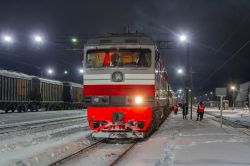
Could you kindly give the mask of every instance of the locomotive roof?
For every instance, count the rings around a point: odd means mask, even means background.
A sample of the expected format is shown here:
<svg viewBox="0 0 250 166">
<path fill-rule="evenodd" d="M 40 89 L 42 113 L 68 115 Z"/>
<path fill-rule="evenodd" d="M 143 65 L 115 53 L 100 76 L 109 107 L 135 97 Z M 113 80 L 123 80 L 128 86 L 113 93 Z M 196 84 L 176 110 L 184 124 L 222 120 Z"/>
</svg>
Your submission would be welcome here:
<svg viewBox="0 0 250 166">
<path fill-rule="evenodd" d="M 30 79 L 34 76 L 32 76 L 22 73 L 13 71 L 5 70 L 0 70 L 0 75 L 13 78 L 29 79 Z"/>
<path fill-rule="evenodd" d="M 130 44 L 134 45 L 143 44 L 150 45 L 154 45 L 154 43 L 149 37 L 144 34 L 140 33 L 128 33 L 124 34 L 112 34 L 108 36 L 93 38 L 88 40 L 86 44 L 87 45 L 108 45 L 125 44 Z"/>
</svg>

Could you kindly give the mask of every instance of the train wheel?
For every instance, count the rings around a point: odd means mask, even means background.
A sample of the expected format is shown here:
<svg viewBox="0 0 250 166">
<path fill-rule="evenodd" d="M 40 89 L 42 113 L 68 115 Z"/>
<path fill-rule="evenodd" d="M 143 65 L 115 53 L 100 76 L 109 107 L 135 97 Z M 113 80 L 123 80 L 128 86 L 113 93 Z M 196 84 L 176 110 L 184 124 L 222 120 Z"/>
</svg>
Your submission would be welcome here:
<svg viewBox="0 0 250 166">
<path fill-rule="evenodd" d="M 35 110 L 37 113 L 39 109 L 37 105 L 35 106 Z"/>
<path fill-rule="evenodd" d="M 161 110 L 156 110 L 158 111 L 154 111 L 153 121 L 152 122 L 154 126 L 154 129 L 157 130 L 159 128 L 160 124 L 160 119 L 159 115 L 160 117 L 159 112 Z"/>
<path fill-rule="evenodd" d="M 22 111 L 22 107 L 20 106 L 17 107 L 17 112 L 21 113 Z"/>
<path fill-rule="evenodd" d="M 154 128 L 152 121 L 148 128 L 145 134 L 145 137 L 148 137 L 153 133 L 154 129 Z"/>
<path fill-rule="evenodd" d="M 28 109 L 26 105 L 23 106 L 23 111 L 26 112 L 28 111 Z"/>
</svg>

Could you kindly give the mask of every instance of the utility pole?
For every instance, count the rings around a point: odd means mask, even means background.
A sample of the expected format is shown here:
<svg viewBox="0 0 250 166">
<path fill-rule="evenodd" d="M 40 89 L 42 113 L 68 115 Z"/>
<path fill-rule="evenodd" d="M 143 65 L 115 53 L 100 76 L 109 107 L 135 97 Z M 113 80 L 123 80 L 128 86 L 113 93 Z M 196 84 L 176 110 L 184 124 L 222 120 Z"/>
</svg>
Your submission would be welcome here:
<svg viewBox="0 0 250 166">
<path fill-rule="evenodd" d="M 223 119 L 222 118 L 222 106 L 223 104 L 222 99 L 223 101 L 223 96 L 220 96 L 220 116 L 221 120 L 220 127 L 222 128 Z"/>
<path fill-rule="evenodd" d="M 250 93 L 249 91 L 248 98 L 248 102 L 249 114 L 250 112 Z"/>
<path fill-rule="evenodd" d="M 192 68 L 190 64 L 190 46 L 188 42 L 187 45 L 186 60 L 186 69 L 187 73 L 186 78 L 186 103 L 189 109 L 189 97 L 190 99 L 190 119 L 192 119 Z M 190 92 L 190 96 L 189 94 Z"/>
<path fill-rule="evenodd" d="M 191 68 L 190 73 L 190 85 L 191 83 L 190 88 L 191 91 L 190 92 L 190 97 L 191 107 L 190 112 L 191 110 L 190 114 L 190 118 L 192 121 L 192 113 L 193 99 L 193 82 L 192 78 L 193 80 L 192 76 L 193 72 L 192 69 L 192 65 L 191 67 L 190 70 Z"/>
</svg>

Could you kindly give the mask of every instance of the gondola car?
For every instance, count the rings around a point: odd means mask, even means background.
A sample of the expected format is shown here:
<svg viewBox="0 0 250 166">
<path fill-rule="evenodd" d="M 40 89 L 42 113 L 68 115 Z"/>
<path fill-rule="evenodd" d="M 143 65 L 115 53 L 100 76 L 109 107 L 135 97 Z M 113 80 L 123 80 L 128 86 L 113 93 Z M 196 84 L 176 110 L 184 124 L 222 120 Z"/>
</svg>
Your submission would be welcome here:
<svg viewBox="0 0 250 166">
<path fill-rule="evenodd" d="M 82 84 L 80 84 L 69 82 L 63 82 L 50 79 L 41 78 L 41 77 L 32 76 L 17 72 L 4 70 L 0 70 L 0 110 L 4 110 L 6 112 L 12 111 L 13 113 L 16 109 L 18 112 L 37 111 L 40 109 L 50 110 L 77 109 L 84 108 L 84 104 L 82 100 L 83 94 L 83 88 Z"/>
<path fill-rule="evenodd" d="M 63 85 L 63 95 L 64 107 L 68 109 L 82 108 L 84 107 L 83 102 L 83 88 L 82 84 L 79 84 L 71 82 L 64 82 Z"/>
<path fill-rule="evenodd" d="M 5 110 L 6 112 L 10 111 L 14 112 L 16 110 L 19 112 L 23 111 L 27 111 L 30 101 L 29 95 L 31 91 L 31 87 L 32 77 L 28 75 L 21 73 L 14 72 L 5 70 L 0 70 L 0 108 L 1 110 Z"/>
<path fill-rule="evenodd" d="M 145 35 L 138 33 L 133 34 L 114 34 L 104 37 L 89 39 L 85 45 L 84 50 L 84 100 L 87 105 L 87 115 L 90 128 L 94 131 L 92 137 L 113 138 L 144 138 L 156 130 L 168 115 L 170 111 L 169 98 L 169 89 L 168 76 L 159 53 L 153 41 Z"/>
<path fill-rule="evenodd" d="M 30 94 L 30 98 L 32 102 L 31 109 L 32 110 L 38 111 L 38 109 L 43 108 L 44 108 L 47 110 L 57 110 L 62 109 L 63 103 L 63 97 L 62 99 L 63 93 L 63 83 L 59 81 L 48 79 L 37 77 L 33 77 L 32 80 L 32 90 Z"/>
</svg>

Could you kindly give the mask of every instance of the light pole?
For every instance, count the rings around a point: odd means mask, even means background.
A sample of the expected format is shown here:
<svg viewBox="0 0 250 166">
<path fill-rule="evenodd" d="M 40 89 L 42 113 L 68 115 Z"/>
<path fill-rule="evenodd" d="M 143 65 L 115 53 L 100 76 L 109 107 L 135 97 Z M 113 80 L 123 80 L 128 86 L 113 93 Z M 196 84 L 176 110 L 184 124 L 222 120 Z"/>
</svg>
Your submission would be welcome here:
<svg viewBox="0 0 250 166">
<path fill-rule="evenodd" d="M 231 87 L 231 89 L 233 93 L 233 111 L 234 109 L 234 92 L 236 88 L 233 84 Z"/>
<path fill-rule="evenodd" d="M 184 34 L 180 35 L 179 38 L 180 42 L 185 43 L 187 44 L 186 59 L 186 73 L 187 71 L 186 80 L 186 88 L 185 90 L 186 98 L 187 110 L 189 107 L 189 93 L 190 95 L 190 101 L 191 105 L 190 110 L 190 119 L 192 119 L 192 95 L 193 91 L 192 82 L 192 68 L 190 64 L 190 48 L 187 36 Z M 190 89 L 190 93 L 189 91 Z"/>
</svg>

